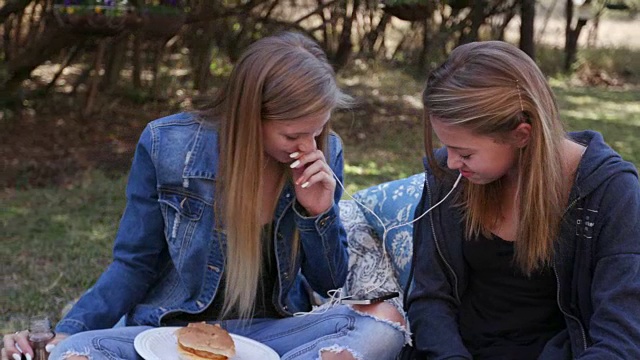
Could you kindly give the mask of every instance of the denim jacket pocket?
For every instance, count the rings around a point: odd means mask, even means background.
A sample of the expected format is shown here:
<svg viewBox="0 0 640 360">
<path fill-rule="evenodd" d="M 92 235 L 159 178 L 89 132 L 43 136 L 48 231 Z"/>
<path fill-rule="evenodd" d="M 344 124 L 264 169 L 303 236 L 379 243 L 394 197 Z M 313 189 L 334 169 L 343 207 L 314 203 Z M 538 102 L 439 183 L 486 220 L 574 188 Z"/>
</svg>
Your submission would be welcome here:
<svg viewBox="0 0 640 360">
<path fill-rule="evenodd" d="M 205 202 L 187 194 L 161 190 L 159 193 L 159 199 L 165 223 L 165 236 L 170 245 L 181 247 L 188 244 L 195 228 L 196 223 L 201 219 L 205 206 Z"/>
</svg>

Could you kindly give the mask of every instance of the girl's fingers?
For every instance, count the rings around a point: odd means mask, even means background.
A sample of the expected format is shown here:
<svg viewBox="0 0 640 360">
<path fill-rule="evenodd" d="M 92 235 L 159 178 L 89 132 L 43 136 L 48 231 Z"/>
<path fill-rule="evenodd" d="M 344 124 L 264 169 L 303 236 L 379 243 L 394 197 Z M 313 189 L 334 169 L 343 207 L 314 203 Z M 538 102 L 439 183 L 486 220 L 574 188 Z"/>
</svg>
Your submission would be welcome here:
<svg viewBox="0 0 640 360">
<path fill-rule="evenodd" d="M 316 150 L 307 153 L 295 152 L 289 155 L 294 161 L 289 165 L 293 169 L 305 168 L 309 164 L 320 160 L 325 163 L 326 163 L 324 155 L 321 150 Z"/>
<path fill-rule="evenodd" d="M 295 180 L 296 185 L 300 185 L 306 188 L 308 186 L 320 182 L 327 182 L 330 186 L 332 182 L 332 178 L 330 170 L 327 165 L 319 161 L 316 161 L 305 168 L 301 174 L 295 174 L 298 176 Z M 317 175 L 324 175 L 322 176 L 315 176 Z"/>
<path fill-rule="evenodd" d="M 20 360 L 23 353 L 28 360 L 33 358 L 32 350 L 27 337 L 28 331 L 22 331 L 14 334 L 5 335 L 3 339 L 4 351 L 2 359 L 13 360 Z"/>
<path fill-rule="evenodd" d="M 311 216 L 314 216 L 324 212 L 333 205 L 333 199 L 336 183 L 333 177 L 332 170 L 326 162 L 324 155 L 319 149 L 311 152 L 302 154 L 293 154 L 292 158 L 296 158 L 291 164 L 293 180 L 296 186 L 295 190 L 297 199 L 300 205 L 304 207 Z"/>
<path fill-rule="evenodd" d="M 67 335 L 65 334 L 56 334 L 56 336 L 51 340 L 49 342 L 45 347 L 45 349 L 49 354 L 57 344 L 67 337 Z"/>
<path fill-rule="evenodd" d="M 34 358 L 33 350 L 28 339 L 28 331 L 24 330 L 13 334 L 8 334 L 3 337 L 3 348 L 0 357 L 1 360 L 19 360 L 23 359 L 30 360 Z M 54 346 L 68 336 L 65 334 L 58 334 L 46 345 L 45 350 L 50 353 Z"/>
<path fill-rule="evenodd" d="M 305 181 L 299 185 L 303 188 L 307 188 L 315 184 L 323 183 L 326 184 L 331 184 L 333 180 L 333 177 L 325 172 L 317 172 L 311 176 Z"/>
<path fill-rule="evenodd" d="M 293 169 L 294 181 L 297 185 L 301 185 L 307 183 L 314 174 L 321 172 L 327 173 L 331 177 L 332 172 L 325 160 L 324 155 L 321 151 L 317 150 L 316 151 L 299 156 L 295 161 L 289 165 Z"/>
<path fill-rule="evenodd" d="M 15 336 L 16 338 L 16 346 L 24 355 L 26 359 L 27 360 L 31 360 L 33 357 L 33 351 L 29 342 L 28 337 L 28 331 L 23 331 L 21 332 Z"/>
</svg>

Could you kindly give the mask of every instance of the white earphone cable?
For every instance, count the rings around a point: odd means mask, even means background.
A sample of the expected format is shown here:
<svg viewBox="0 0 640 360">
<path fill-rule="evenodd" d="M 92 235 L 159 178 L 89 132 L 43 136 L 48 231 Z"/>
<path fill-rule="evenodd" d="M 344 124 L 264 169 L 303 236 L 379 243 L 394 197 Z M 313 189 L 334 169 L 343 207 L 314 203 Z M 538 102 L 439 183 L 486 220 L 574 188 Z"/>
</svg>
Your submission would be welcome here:
<svg viewBox="0 0 640 360">
<path fill-rule="evenodd" d="M 387 228 L 383 221 L 376 213 L 361 202 L 355 199 L 353 195 L 349 193 L 336 174 L 332 171 L 333 176 L 346 195 L 356 203 L 362 209 L 366 210 L 374 216 L 383 228 L 383 233 L 381 241 L 382 254 L 385 259 L 390 262 L 385 245 L 386 237 L 390 230 L 412 224 L 420 219 L 444 202 L 452 193 L 459 183 L 463 175 L 459 174 L 450 191 L 437 203 L 425 211 L 419 216 L 410 221 L 401 224 L 397 224 Z M 347 299 L 352 297 L 352 295 L 343 296 L 343 288 L 327 291 L 329 299 L 325 304 L 320 307 L 320 311 L 310 312 L 303 312 L 295 313 L 294 316 L 301 316 L 311 314 L 321 314 L 327 311 L 327 309 L 335 305 L 340 304 L 343 299 Z M 387 272 L 387 276 L 382 280 L 380 284 L 366 291 L 367 294 L 381 288 L 390 275 Z"/>
</svg>

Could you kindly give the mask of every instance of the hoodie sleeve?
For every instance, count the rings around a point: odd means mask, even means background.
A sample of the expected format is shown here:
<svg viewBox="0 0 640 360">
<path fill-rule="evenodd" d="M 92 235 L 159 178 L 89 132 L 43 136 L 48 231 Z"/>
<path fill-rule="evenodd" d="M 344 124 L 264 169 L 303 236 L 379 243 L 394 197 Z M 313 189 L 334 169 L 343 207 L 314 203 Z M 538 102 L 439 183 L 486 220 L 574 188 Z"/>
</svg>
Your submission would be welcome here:
<svg viewBox="0 0 640 360">
<path fill-rule="evenodd" d="M 408 297 L 407 309 L 415 347 L 419 354 L 418 358 L 441 359 L 473 359 L 461 340 L 458 323 L 458 302 L 454 294 L 455 288 L 454 280 L 451 276 L 463 276 L 459 273 L 455 274 L 452 267 L 439 252 L 446 249 L 438 248 L 432 227 L 433 216 L 429 214 L 414 224 L 414 250 L 413 261 L 415 265 L 413 288 Z M 416 210 L 416 214 L 421 214 L 428 205 L 428 186 L 425 186 L 420 204 Z M 451 238 L 446 240 L 455 240 Z"/>
<path fill-rule="evenodd" d="M 583 359 L 640 359 L 640 186 L 637 176 L 630 171 L 612 177 L 604 191 L 604 199 L 599 208 L 600 223 L 602 224 L 594 245 L 594 267 L 591 294 L 593 314 L 589 322 L 589 337 L 592 343 L 578 358 Z"/>
</svg>

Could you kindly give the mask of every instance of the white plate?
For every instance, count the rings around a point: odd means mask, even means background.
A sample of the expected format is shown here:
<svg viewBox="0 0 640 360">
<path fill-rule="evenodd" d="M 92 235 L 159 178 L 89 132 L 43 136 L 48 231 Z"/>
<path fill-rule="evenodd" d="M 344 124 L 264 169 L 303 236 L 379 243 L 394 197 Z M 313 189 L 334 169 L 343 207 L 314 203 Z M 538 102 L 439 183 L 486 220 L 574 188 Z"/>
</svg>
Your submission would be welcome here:
<svg viewBox="0 0 640 360">
<path fill-rule="evenodd" d="M 134 346 L 139 355 L 146 360 L 174 360 L 179 359 L 177 347 L 177 340 L 174 333 L 179 327 L 160 327 L 147 330 L 137 335 L 134 341 Z M 230 334 L 235 343 L 236 355 L 230 360 L 280 360 L 279 356 L 274 350 L 263 344 L 251 339 L 238 335 Z"/>
</svg>

